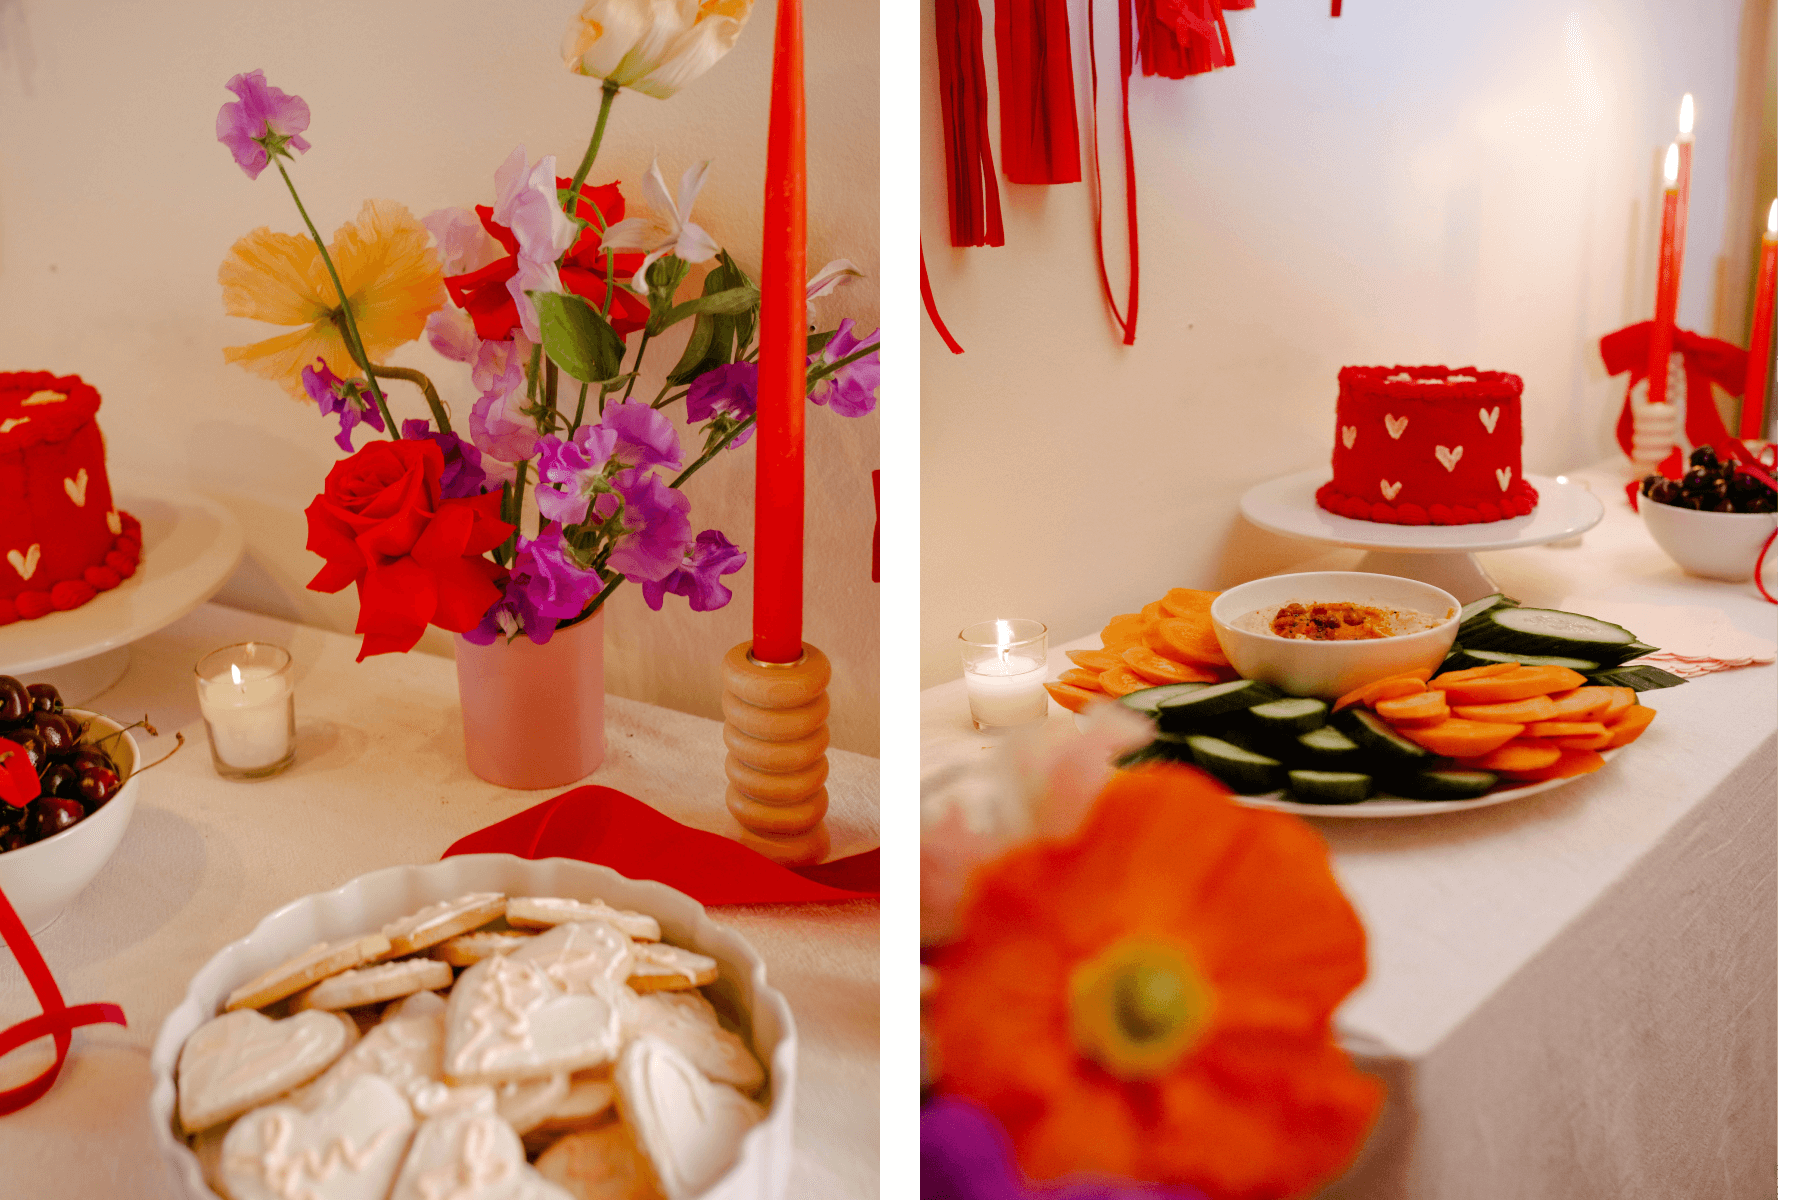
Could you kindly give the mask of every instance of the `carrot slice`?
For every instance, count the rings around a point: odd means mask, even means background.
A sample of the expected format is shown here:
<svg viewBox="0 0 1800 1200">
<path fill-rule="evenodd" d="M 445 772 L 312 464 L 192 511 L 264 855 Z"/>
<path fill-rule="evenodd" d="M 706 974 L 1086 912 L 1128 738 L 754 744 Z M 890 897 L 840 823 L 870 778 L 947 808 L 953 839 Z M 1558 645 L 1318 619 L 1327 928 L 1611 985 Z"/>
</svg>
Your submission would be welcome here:
<svg viewBox="0 0 1800 1200">
<path fill-rule="evenodd" d="M 1553 766 L 1564 752 L 1560 747 L 1537 740 L 1518 737 L 1481 756 L 1471 759 L 1465 758 L 1461 765 L 1475 769 L 1509 772 L 1534 771 Z"/>
<path fill-rule="evenodd" d="M 1057 681 L 1051 681 L 1043 685 L 1055 701 L 1064 708 L 1079 713 L 1085 711 L 1090 704 L 1108 702 L 1110 698 L 1102 692 L 1094 691 Z"/>
<path fill-rule="evenodd" d="M 1119 666 L 1102 673 L 1099 678 L 1101 688 L 1109 695 L 1116 698 L 1153 686 L 1150 682 L 1137 675 L 1125 666 Z"/>
<path fill-rule="evenodd" d="M 1229 666 L 1228 661 L 1211 626 L 1174 618 L 1166 618 L 1160 621 L 1148 623 L 1143 636 L 1144 644 L 1161 656 L 1192 666 Z"/>
<path fill-rule="evenodd" d="M 1552 694 L 1549 698 L 1557 708 L 1553 720 L 1570 721 L 1601 720 L 1596 714 L 1607 710 L 1614 700 L 1608 688 L 1584 686 Z"/>
<path fill-rule="evenodd" d="M 1166 616 L 1173 615 L 1165 611 L 1160 601 L 1151 601 L 1142 608 L 1140 615 L 1148 622 L 1159 620 Z"/>
<path fill-rule="evenodd" d="M 1374 705 L 1376 712 L 1385 720 L 1396 723 L 1417 722 L 1434 724 L 1451 715 L 1449 706 L 1442 692 L 1425 690 L 1421 681 L 1420 691 L 1404 696 L 1379 700 Z"/>
<path fill-rule="evenodd" d="M 1520 663 L 1498 663 L 1473 668 L 1444 672 L 1431 679 L 1430 686 L 1438 690 L 1444 690 L 1456 684 L 1470 680 L 1489 678 L 1519 669 Z"/>
<path fill-rule="evenodd" d="M 1219 682 L 1217 668 L 1200 668 L 1163 657 L 1146 646 L 1127 647 L 1122 653 L 1123 665 L 1138 675 L 1157 684 L 1172 684 L 1190 682 Z"/>
<path fill-rule="evenodd" d="M 1556 666 L 1521 666 L 1516 669 L 1492 676 L 1453 682 L 1443 688 L 1453 705 L 1489 705 L 1543 696 L 1581 686 L 1586 682 L 1584 676 L 1568 668 Z M 1442 680 L 1433 680 L 1434 687 Z"/>
<path fill-rule="evenodd" d="M 1101 638 L 1104 647 L 1119 650 L 1139 642 L 1143 637 L 1145 621 L 1139 612 L 1114 616 L 1102 631 Z"/>
<path fill-rule="evenodd" d="M 1598 722 L 1582 722 L 1550 720 L 1533 723 L 1529 723 L 1524 736 L 1535 738 L 1585 738 L 1608 733 L 1607 727 Z"/>
<path fill-rule="evenodd" d="M 1095 691 L 1102 690 L 1100 673 L 1085 668 L 1075 668 L 1058 675 L 1058 681 Z"/>
<path fill-rule="evenodd" d="M 1637 704 L 1637 694 L 1633 689 L 1623 686 L 1612 686 L 1605 689 L 1612 694 L 1612 704 L 1595 718 L 1610 726 L 1618 722 L 1630 708 Z"/>
<path fill-rule="evenodd" d="M 1605 731 L 1599 735 L 1587 736 L 1561 736 L 1544 739 L 1566 750 L 1586 750 L 1597 751 L 1605 749 L 1610 739 L 1610 731 Z"/>
<path fill-rule="evenodd" d="M 1496 750 L 1523 732 L 1524 725 L 1473 721 L 1453 716 L 1433 726 L 1408 729 L 1405 736 L 1435 754 L 1459 758 L 1479 757 Z"/>
<path fill-rule="evenodd" d="M 1612 749 L 1629 744 L 1637 739 L 1655 718 L 1656 711 L 1641 705 L 1634 705 L 1627 709 L 1622 717 L 1609 727 L 1610 737 L 1605 749 Z"/>
<path fill-rule="evenodd" d="M 1345 694 L 1334 702 L 1333 711 L 1339 711 L 1353 704 L 1361 703 L 1368 707 L 1386 699 L 1396 699 L 1428 690 L 1425 681 L 1430 670 L 1420 669 L 1381 678 Z"/>
<path fill-rule="evenodd" d="M 1069 660 L 1078 667 L 1098 673 L 1116 666 L 1122 665 L 1123 660 L 1119 650 L 1107 649 L 1088 649 L 1068 651 Z"/>
<path fill-rule="evenodd" d="M 1161 600 L 1162 607 L 1172 616 L 1197 622 L 1203 621 L 1210 624 L 1212 603 L 1223 593 L 1182 588 L 1171 588 Z"/>
<path fill-rule="evenodd" d="M 1453 708 L 1456 715 L 1470 720 L 1528 724 L 1552 720 L 1555 716 L 1555 704 L 1546 697 L 1540 695 L 1521 700 L 1491 704 L 1457 705 Z"/>
<path fill-rule="evenodd" d="M 1547 767 L 1535 770 L 1501 772 L 1507 779 L 1524 782 L 1544 781 L 1550 779 L 1571 777 L 1598 771 L 1606 762 L 1596 751 L 1583 749 L 1565 748 L 1556 762 Z"/>
</svg>

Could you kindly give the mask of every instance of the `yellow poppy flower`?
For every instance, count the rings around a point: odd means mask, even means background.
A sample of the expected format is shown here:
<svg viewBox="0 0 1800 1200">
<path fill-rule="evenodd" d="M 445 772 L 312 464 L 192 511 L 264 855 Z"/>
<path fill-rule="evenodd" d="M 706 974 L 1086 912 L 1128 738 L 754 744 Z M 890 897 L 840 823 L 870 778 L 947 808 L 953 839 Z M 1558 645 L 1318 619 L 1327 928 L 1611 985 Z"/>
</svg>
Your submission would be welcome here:
<svg viewBox="0 0 1800 1200">
<path fill-rule="evenodd" d="M 275 232 L 263 226 L 235 242 L 218 272 L 227 314 L 302 328 L 249 345 L 225 347 L 224 358 L 283 385 L 296 399 L 306 399 L 299 372 L 322 357 L 334 373 L 347 379 L 361 374 L 333 321 L 341 305 L 322 257 L 310 237 Z M 369 361 L 380 364 L 394 349 L 420 336 L 429 315 L 446 301 L 438 258 L 428 231 L 403 205 L 387 200 L 367 200 L 355 220 L 338 228 L 329 248 Z"/>
</svg>

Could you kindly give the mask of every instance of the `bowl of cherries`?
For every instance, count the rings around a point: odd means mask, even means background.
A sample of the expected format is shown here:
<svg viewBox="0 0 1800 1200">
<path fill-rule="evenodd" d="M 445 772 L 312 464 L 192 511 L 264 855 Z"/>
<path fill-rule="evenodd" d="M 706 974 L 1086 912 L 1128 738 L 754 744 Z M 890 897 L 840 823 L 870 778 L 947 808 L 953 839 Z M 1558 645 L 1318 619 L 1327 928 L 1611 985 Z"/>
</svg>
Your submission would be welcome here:
<svg viewBox="0 0 1800 1200">
<path fill-rule="evenodd" d="M 1640 510 L 1646 529 L 1661 549 L 1689 574 L 1735 582 L 1750 580 L 1765 546 L 1777 527 L 1777 492 L 1763 480 L 1775 478 L 1775 470 L 1757 464 L 1752 470 L 1730 458 L 1721 459 L 1711 446 L 1699 446 L 1690 453 L 1688 471 L 1678 480 L 1653 474 L 1642 481 Z"/>
<path fill-rule="evenodd" d="M 139 749 L 127 729 L 103 715 L 64 707 L 54 686 L 24 683 L 0 674 L 0 886 L 26 926 L 34 935 L 49 924 L 99 873 L 120 842 L 135 805 L 138 786 Z"/>
</svg>

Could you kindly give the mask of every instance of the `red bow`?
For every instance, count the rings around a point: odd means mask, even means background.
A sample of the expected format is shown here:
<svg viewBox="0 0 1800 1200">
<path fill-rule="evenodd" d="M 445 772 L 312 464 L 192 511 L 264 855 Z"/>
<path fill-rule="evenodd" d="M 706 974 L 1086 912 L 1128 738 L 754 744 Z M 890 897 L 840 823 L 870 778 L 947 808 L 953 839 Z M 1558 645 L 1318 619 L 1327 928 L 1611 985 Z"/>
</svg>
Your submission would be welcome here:
<svg viewBox="0 0 1800 1200">
<path fill-rule="evenodd" d="M 51 1088 L 64 1064 L 72 1042 L 72 1031 L 79 1026 L 103 1022 L 126 1026 L 126 1018 L 117 1004 L 93 1003 L 68 1007 L 40 952 L 4 892 L 0 890 L 0 937 L 11 949 L 43 1010 L 41 1014 L 0 1032 L 0 1057 L 46 1035 L 53 1038 L 56 1052 L 54 1062 L 31 1081 L 0 1092 L 0 1117 L 21 1110 L 42 1097 Z"/>
<path fill-rule="evenodd" d="M 1730 343 L 1677 328 L 1673 332 L 1672 352 L 1682 353 L 1687 387 L 1685 434 L 1689 445 L 1724 447 L 1736 441 L 1727 430 L 1713 401 L 1711 385 L 1716 384 L 1735 397 L 1743 393 L 1747 362 L 1746 351 Z M 1632 455 L 1634 424 L 1629 393 L 1648 373 L 1649 346 L 1653 322 L 1645 320 L 1608 334 L 1600 340 L 1600 351 L 1609 375 L 1630 371 L 1626 397 L 1616 428 L 1617 441 L 1628 458 Z"/>
</svg>

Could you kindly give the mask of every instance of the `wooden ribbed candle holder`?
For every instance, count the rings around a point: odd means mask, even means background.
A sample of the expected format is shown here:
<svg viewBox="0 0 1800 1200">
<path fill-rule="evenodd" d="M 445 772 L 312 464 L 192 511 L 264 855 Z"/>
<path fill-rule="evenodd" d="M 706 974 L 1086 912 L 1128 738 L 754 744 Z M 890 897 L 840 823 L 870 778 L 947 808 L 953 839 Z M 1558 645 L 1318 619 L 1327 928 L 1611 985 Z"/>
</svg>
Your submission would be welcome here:
<svg viewBox="0 0 1800 1200">
<path fill-rule="evenodd" d="M 751 657 L 751 642 L 743 642 L 729 650 L 722 665 L 728 808 L 746 831 L 739 840 L 783 864 L 821 862 L 829 851 L 829 835 L 822 823 L 828 806 L 827 765 L 830 662 L 818 648 L 802 642 L 802 658 L 793 664 L 764 664 Z"/>
</svg>

